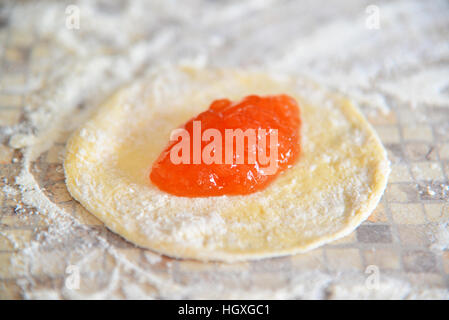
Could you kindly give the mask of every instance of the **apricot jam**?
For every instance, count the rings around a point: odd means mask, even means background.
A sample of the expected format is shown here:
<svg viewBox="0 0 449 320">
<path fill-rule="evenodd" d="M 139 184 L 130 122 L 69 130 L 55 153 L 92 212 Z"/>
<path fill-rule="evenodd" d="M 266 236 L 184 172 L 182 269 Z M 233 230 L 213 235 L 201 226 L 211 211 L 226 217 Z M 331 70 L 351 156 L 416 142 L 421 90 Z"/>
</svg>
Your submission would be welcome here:
<svg viewBox="0 0 449 320">
<path fill-rule="evenodd" d="M 299 106 L 293 98 L 284 94 L 279 95 L 261 96 L 251 95 L 238 102 L 222 99 L 213 101 L 208 110 L 204 111 L 179 128 L 177 138 L 172 140 L 154 163 L 150 175 L 151 181 L 161 190 L 173 195 L 189 197 L 202 197 L 226 195 L 241 195 L 250 194 L 265 188 L 283 171 L 295 163 L 299 157 L 301 149 L 300 140 L 301 119 Z"/>
</svg>

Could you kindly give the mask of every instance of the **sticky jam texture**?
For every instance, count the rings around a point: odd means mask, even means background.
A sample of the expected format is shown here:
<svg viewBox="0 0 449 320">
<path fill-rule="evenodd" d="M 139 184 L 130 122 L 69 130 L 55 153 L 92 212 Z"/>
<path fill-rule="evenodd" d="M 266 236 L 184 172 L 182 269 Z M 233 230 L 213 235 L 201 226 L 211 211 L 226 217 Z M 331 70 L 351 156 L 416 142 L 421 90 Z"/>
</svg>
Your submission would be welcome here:
<svg viewBox="0 0 449 320">
<path fill-rule="evenodd" d="M 150 175 L 151 181 L 161 190 L 176 196 L 195 197 L 203 197 L 227 195 L 244 195 L 253 193 L 264 189 L 284 170 L 293 165 L 299 157 L 301 149 L 300 140 L 300 132 L 301 120 L 299 106 L 293 98 L 285 94 L 262 96 L 251 95 L 238 102 L 232 102 L 227 99 L 214 100 L 208 110 L 201 113 L 182 126 L 190 135 L 190 150 L 193 150 L 193 121 L 201 121 L 201 132 L 207 129 L 212 128 L 219 130 L 222 138 L 222 162 L 207 164 L 203 161 L 199 164 L 194 164 L 193 157 L 193 152 L 190 152 L 190 164 L 182 163 L 174 164 L 170 157 L 170 151 L 181 139 L 177 141 L 171 141 L 154 163 Z M 272 129 L 277 129 L 278 137 L 275 173 L 267 174 L 256 155 L 256 162 L 248 163 L 249 152 L 257 153 L 258 148 L 248 148 L 249 144 L 245 138 L 244 150 L 246 158 L 243 164 L 236 164 L 236 140 L 233 145 L 233 163 L 226 162 L 225 155 L 225 129 L 256 129 L 266 129 L 268 133 Z M 270 155 L 270 135 L 266 135 L 266 154 Z M 211 141 L 201 141 L 201 151 L 207 144 Z M 256 135 L 258 146 L 261 139 L 261 135 Z"/>
</svg>

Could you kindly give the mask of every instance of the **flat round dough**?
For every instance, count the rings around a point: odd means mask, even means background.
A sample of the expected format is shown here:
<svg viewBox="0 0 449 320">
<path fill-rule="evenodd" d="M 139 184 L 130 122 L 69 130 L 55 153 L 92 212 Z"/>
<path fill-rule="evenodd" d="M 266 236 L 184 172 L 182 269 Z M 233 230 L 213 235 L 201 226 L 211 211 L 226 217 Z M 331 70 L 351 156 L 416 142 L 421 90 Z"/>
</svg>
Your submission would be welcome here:
<svg viewBox="0 0 449 320">
<path fill-rule="evenodd" d="M 368 217 L 377 204 L 384 190 L 390 169 L 385 150 L 375 132 L 357 109 L 344 97 L 331 93 L 308 81 L 256 72 L 232 70 L 207 70 L 185 67 L 167 67 L 151 74 L 120 90 L 104 102 L 92 119 L 74 133 L 68 143 L 64 165 L 68 191 L 89 211 L 105 223 L 107 227 L 137 245 L 174 257 L 204 260 L 233 261 L 279 256 L 307 251 L 349 234 Z M 250 94 L 267 95 L 285 93 L 294 97 L 300 105 L 303 120 L 302 133 L 303 154 L 297 164 L 285 171 L 265 190 L 250 195 L 197 198 L 176 197 L 161 191 L 150 182 L 149 173 L 153 162 L 168 143 L 171 131 L 207 108 L 214 99 L 227 98 L 236 101 Z"/>
</svg>

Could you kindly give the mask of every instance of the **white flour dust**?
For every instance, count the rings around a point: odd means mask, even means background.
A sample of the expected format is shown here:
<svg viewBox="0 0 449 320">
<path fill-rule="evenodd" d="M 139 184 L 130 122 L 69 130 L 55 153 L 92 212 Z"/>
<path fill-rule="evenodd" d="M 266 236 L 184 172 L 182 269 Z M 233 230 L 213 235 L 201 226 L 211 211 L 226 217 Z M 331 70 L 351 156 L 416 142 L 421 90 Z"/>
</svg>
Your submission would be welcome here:
<svg viewBox="0 0 449 320">
<path fill-rule="evenodd" d="M 44 227 L 35 229 L 24 246 L 20 235 L 7 237 L 18 253 L 11 256 L 11 271 L 17 276 L 22 296 L 26 298 L 230 298 L 423 298 L 448 296 L 446 290 L 422 288 L 411 283 L 401 275 L 389 274 L 381 279 L 380 290 L 370 291 L 364 285 L 364 275 L 356 271 L 338 275 L 323 271 L 307 270 L 303 272 L 270 272 L 263 276 L 254 274 L 247 265 L 230 266 L 215 264 L 182 263 L 127 245 L 118 246 L 93 218 L 88 223 L 72 212 L 73 207 L 64 207 L 51 200 L 37 177 L 40 169 L 35 167 L 35 161 L 89 117 L 99 103 L 117 88 L 144 74 L 157 72 L 159 64 L 185 64 L 257 68 L 280 74 L 284 73 L 304 75 L 345 93 L 361 105 L 368 116 L 385 116 L 391 113 L 391 101 L 417 109 L 423 104 L 432 104 L 449 109 L 448 89 L 449 85 L 448 68 L 438 65 L 449 57 L 447 42 L 448 19 L 445 1 L 380 1 L 380 31 L 368 30 L 365 25 L 367 2 L 348 1 L 338 7 L 316 1 L 306 1 L 301 5 L 294 1 L 262 1 L 230 2 L 196 1 L 183 2 L 111 1 L 72 1 L 80 10 L 80 30 L 72 30 L 65 27 L 65 10 L 68 4 L 59 1 L 40 3 L 27 2 L 12 7 L 9 22 L 11 30 L 33 33 L 37 45 L 49 48 L 37 71 L 30 70 L 27 86 L 1 89 L 26 96 L 25 121 L 14 127 L 5 128 L 0 134 L 6 136 L 11 147 L 20 150 L 23 155 L 16 177 L 3 182 L 3 197 L 16 205 L 16 212 L 26 220 L 36 219 Z M 72 290 L 66 285 L 68 265 L 79 266 L 82 284 L 80 290 Z M 441 232 L 435 249 L 447 248 L 447 237 Z"/>
</svg>

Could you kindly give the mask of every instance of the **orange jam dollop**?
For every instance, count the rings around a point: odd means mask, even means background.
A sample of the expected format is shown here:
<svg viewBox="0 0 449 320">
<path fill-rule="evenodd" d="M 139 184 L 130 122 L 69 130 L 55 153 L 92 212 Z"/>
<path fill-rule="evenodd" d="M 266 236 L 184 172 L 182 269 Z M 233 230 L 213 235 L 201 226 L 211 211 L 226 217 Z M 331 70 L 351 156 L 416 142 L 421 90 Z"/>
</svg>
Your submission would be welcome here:
<svg viewBox="0 0 449 320">
<path fill-rule="evenodd" d="M 176 196 L 195 197 L 202 197 L 228 195 L 244 195 L 253 193 L 264 189 L 284 170 L 292 166 L 298 158 L 301 150 L 300 137 L 301 120 L 299 107 L 295 99 L 285 94 L 264 96 L 251 95 L 238 102 L 233 102 L 227 99 L 221 99 L 213 101 L 208 110 L 201 113 L 189 121 L 180 128 L 184 132 L 184 136 L 180 136 L 170 142 L 154 163 L 150 175 L 151 181 L 161 190 Z M 234 132 L 255 133 L 252 140 L 249 135 L 243 137 L 243 146 L 239 150 L 236 135 L 227 140 L 230 129 Z M 213 137 L 203 135 L 207 129 L 215 129 Z M 214 162 L 206 161 L 202 154 L 215 156 Z M 188 146 L 190 150 L 179 148 L 180 144 L 186 136 L 190 137 L 184 142 L 184 146 Z M 270 163 L 272 170 L 268 170 L 268 159 L 272 159 L 275 163 Z M 179 158 L 183 156 L 185 161 L 179 163 Z M 277 144 L 273 136 L 277 132 Z M 178 161 L 173 161 L 173 156 L 177 157 Z"/>
</svg>

